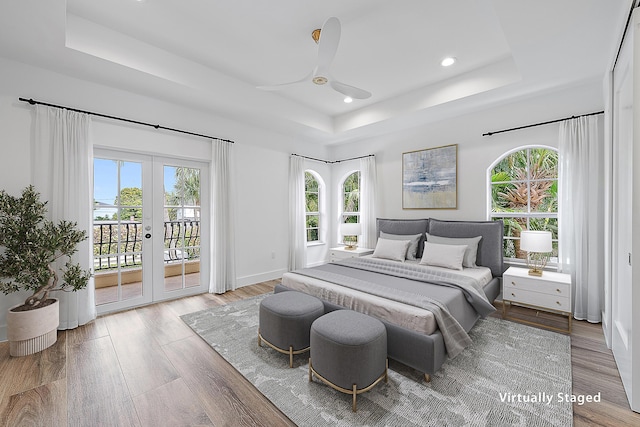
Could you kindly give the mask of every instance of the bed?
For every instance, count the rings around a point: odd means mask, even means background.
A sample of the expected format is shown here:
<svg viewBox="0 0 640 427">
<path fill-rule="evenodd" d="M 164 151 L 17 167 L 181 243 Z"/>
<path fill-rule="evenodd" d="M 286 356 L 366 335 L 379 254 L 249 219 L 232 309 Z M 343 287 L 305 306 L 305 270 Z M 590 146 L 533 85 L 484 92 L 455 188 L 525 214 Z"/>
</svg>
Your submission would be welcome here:
<svg viewBox="0 0 640 427">
<path fill-rule="evenodd" d="M 492 304 L 501 290 L 501 277 L 504 270 L 502 253 L 503 237 L 503 221 L 446 221 L 434 219 L 378 219 L 377 223 L 378 243 L 373 256 L 343 260 L 311 268 L 297 270 L 283 275 L 282 283 L 276 286 L 275 292 L 294 290 L 314 295 L 324 301 L 326 311 L 346 308 L 365 313 L 381 320 L 387 328 L 388 357 L 424 373 L 426 379 L 439 370 L 448 357 L 454 357 L 470 344 L 467 333 L 478 320 L 495 310 Z M 400 258 L 392 260 L 404 248 L 406 256 L 400 263 Z M 459 270 L 450 269 L 449 258 Z M 471 256 L 477 243 L 475 257 Z M 438 264 L 444 258 L 445 264 Z"/>
</svg>

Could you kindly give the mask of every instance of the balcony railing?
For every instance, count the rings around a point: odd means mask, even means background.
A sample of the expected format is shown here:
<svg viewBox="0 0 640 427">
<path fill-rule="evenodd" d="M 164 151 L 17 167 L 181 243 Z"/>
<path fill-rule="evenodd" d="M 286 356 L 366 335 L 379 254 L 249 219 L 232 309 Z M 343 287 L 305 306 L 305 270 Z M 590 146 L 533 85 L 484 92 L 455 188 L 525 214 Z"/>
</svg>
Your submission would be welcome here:
<svg viewBox="0 0 640 427">
<path fill-rule="evenodd" d="M 98 271 L 118 268 L 118 259 L 121 267 L 131 267 L 140 266 L 142 262 L 143 234 L 142 223 L 137 221 L 94 221 L 93 237 L 94 241 L 94 270 Z M 164 221 L 164 262 L 168 264 L 183 260 L 195 260 L 200 258 L 200 220 L 188 220 Z"/>
</svg>

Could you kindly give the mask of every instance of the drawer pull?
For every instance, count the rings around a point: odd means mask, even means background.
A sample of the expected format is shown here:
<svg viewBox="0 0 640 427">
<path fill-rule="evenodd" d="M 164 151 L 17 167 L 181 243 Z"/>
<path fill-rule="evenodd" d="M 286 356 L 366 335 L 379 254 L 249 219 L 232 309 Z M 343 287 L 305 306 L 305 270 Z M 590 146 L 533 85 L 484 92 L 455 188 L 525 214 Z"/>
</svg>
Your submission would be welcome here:
<svg viewBox="0 0 640 427">
<path fill-rule="evenodd" d="M 510 283 L 514 286 L 516 286 L 516 283 L 513 281 Z"/>
<path fill-rule="evenodd" d="M 561 293 L 561 290 L 560 289 L 556 289 L 557 292 L 560 293 Z"/>
<path fill-rule="evenodd" d="M 515 297 L 515 294 L 513 293 L 510 294 L 514 297 Z"/>
<path fill-rule="evenodd" d="M 557 305 L 563 305 L 558 301 L 556 301 Z"/>
</svg>

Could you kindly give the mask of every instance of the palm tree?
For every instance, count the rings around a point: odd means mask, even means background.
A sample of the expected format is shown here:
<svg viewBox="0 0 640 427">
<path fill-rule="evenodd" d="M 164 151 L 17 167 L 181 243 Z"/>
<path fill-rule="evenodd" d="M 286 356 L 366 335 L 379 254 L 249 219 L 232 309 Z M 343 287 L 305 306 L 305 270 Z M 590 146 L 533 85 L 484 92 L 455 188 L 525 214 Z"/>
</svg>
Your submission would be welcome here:
<svg viewBox="0 0 640 427">
<path fill-rule="evenodd" d="M 193 168 L 177 167 L 175 173 L 176 182 L 175 184 L 177 195 L 185 205 L 189 205 L 200 206 L 200 170 Z"/>
<path fill-rule="evenodd" d="M 354 172 L 345 179 L 343 186 L 344 191 L 343 208 L 343 212 L 359 212 L 359 197 L 360 193 L 359 189 L 360 185 L 360 172 Z M 345 218 L 345 222 L 358 222 L 357 216 L 349 216 Z"/>
<path fill-rule="evenodd" d="M 553 150 L 538 148 L 519 151 L 505 158 L 494 168 L 492 176 L 492 188 L 493 212 L 557 212 L 557 153 Z M 531 229 L 540 229 L 554 231 L 556 227 L 546 217 L 541 224 L 534 224 L 525 217 L 505 217 L 504 221 L 506 229 L 504 234 L 518 238 L 522 230 Z M 514 242 L 515 257 L 524 259 L 525 253 L 519 249 L 519 241 L 517 238 Z"/>
</svg>

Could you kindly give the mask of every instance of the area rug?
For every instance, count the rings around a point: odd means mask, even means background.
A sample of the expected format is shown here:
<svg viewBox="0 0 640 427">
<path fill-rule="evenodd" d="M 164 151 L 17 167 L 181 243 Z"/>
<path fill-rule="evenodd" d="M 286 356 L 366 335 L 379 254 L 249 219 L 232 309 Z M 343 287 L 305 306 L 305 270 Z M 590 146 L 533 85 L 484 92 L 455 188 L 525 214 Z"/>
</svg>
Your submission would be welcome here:
<svg viewBox="0 0 640 427">
<path fill-rule="evenodd" d="M 382 382 L 369 391 L 358 396 L 358 411 L 351 411 L 351 396 L 336 391 L 316 380 L 308 382 L 308 353 L 295 356 L 293 368 L 289 368 L 288 357 L 265 346 L 258 348 L 257 337 L 259 304 L 264 295 L 181 316 L 182 320 L 229 362 L 278 408 L 299 426 L 555 426 L 572 426 L 572 404 L 560 396 L 570 395 L 572 389 L 570 337 L 495 318 L 480 320 L 470 333 L 474 343 L 456 358 L 446 362 L 429 383 L 424 382 L 420 372 L 390 360 L 388 383 Z"/>
</svg>

